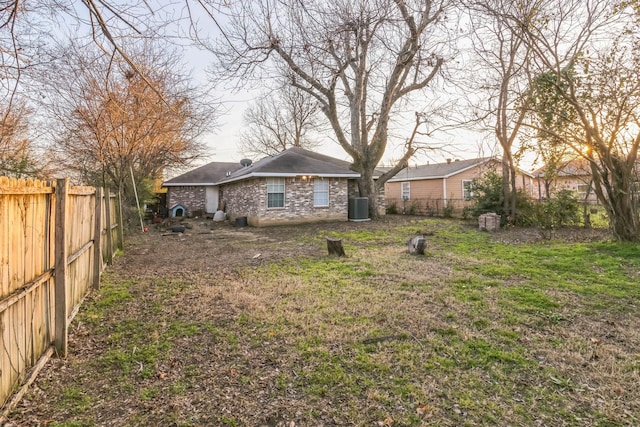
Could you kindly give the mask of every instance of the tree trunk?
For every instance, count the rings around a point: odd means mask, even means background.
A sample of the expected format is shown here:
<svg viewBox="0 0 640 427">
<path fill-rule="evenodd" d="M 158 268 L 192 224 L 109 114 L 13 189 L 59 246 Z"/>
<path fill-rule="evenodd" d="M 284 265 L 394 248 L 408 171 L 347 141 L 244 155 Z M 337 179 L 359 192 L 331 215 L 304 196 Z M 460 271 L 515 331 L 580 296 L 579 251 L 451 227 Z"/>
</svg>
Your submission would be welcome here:
<svg viewBox="0 0 640 427">
<path fill-rule="evenodd" d="M 510 222 L 512 214 L 511 209 L 511 193 L 510 189 L 511 177 L 509 163 L 507 153 L 504 153 L 502 160 L 502 178 L 503 201 L 503 214 L 507 222 Z"/>
<path fill-rule="evenodd" d="M 590 196 L 592 189 L 593 183 L 590 181 L 588 185 L 587 191 L 583 200 L 583 218 L 584 226 L 587 230 L 592 228 L 592 226 L 589 209 L 588 200 Z"/>
<path fill-rule="evenodd" d="M 374 220 L 379 218 L 377 206 L 377 186 L 373 179 L 373 175 L 369 171 L 365 171 L 362 175 L 358 182 L 359 193 L 360 197 L 368 197 L 368 205 L 369 217 Z"/>
<path fill-rule="evenodd" d="M 331 255 L 341 257 L 345 256 L 345 252 L 340 239 L 331 238 L 327 238 L 327 244 L 328 254 Z"/>
<path fill-rule="evenodd" d="M 621 241 L 640 242 L 640 218 L 635 194 L 629 184 L 633 181 L 633 171 L 620 169 L 621 162 L 602 156 L 600 160 L 603 164 L 602 169 L 592 160 L 590 160 L 593 183 L 593 189 L 599 200 L 605 208 L 608 216 L 612 232 L 616 238 Z"/>
<path fill-rule="evenodd" d="M 518 213 L 517 210 L 517 198 L 518 196 L 516 179 L 516 169 L 512 161 L 509 166 L 510 172 L 510 185 L 511 189 L 510 194 L 510 204 L 511 222 L 516 222 Z"/>
</svg>

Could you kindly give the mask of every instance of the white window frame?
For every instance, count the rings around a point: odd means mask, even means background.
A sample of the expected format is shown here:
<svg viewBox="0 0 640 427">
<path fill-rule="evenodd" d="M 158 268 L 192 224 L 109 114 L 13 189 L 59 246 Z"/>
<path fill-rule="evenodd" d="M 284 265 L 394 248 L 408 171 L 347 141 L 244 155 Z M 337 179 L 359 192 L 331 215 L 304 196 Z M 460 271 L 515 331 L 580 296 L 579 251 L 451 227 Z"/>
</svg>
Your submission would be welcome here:
<svg viewBox="0 0 640 427">
<path fill-rule="evenodd" d="M 411 192 L 411 185 L 410 181 L 405 181 L 401 183 L 401 196 L 402 200 L 410 200 Z"/>
<path fill-rule="evenodd" d="M 323 179 L 314 179 L 313 184 L 313 203 L 314 207 L 329 207 L 329 180 Z"/>
<path fill-rule="evenodd" d="M 472 186 L 473 184 L 473 180 L 463 180 L 461 181 L 462 189 L 462 197 L 464 201 L 468 201 L 472 200 L 473 196 Z M 468 185 L 468 187 L 465 186 Z"/>
<path fill-rule="evenodd" d="M 286 198 L 285 185 L 285 178 L 279 178 L 267 178 L 267 209 L 281 209 L 285 207 Z M 271 195 L 277 195 L 282 193 L 282 202 L 276 205 L 272 199 Z"/>
</svg>

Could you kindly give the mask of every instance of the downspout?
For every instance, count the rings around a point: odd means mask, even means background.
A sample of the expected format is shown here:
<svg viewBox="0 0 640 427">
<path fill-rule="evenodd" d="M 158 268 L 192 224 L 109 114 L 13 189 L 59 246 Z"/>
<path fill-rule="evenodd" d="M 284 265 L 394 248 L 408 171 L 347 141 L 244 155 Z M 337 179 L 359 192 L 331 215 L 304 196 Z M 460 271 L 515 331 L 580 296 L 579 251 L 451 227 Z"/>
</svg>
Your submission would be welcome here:
<svg viewBox="0 0 640 427">
<path fill-rule="evenodd" d="M 447 177 L 443 178 L 443 207 L 446 207 L 447 205 L 447 187 L 446 183 Z"/>
</svg>

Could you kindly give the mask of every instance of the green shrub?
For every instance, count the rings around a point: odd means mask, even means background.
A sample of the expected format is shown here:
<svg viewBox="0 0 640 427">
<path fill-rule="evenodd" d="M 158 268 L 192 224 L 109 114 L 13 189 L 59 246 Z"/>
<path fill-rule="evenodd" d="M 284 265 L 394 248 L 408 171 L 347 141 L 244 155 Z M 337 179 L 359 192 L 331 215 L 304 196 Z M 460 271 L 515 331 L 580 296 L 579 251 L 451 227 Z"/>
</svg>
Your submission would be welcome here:
<svg viewBox="0 0 640 427">
<path fill-rule="evenodd" d="M 389 214 L 397 214 L 398 212 L 398 210 L 396 202 L 391 202 L 386 208 L 386 213 Z"/>
<path fill-rule="evenodd" d="M 512 222 L 515 225 L 528 227 L 537 225 L 537 219 L 538 203 L 531 198 L 525 191 L 518 190 L 516 197 L 516 215 Z"/>
<path fill-rule="evenodd" d="M 580 220 L 580 203 L 575 194 L 569 190 L 561 190 L 555 194 L 549 199 L 539 204 L 537 211 L 537 222 L 542 228 L 549 229 L 557 228 L 569 225 L 579 224 Z"/>
<path fill-rule="evenodd" d="M 448 218 L 452 218 L 453 216 L 454 211 L 455 207 L 453 202 L 452 201 L 448 201 L 446 205 L 443 209 L 443 217 Z"/>
<path fill-rule="evenodd" d="M 496 172 L 490 171 L 481 180 L 474 180 L 472 187 L 473 197 L 474 204 L 466 208 L 462 215 L 468 218 L 476 218 L 485 213 L 495 213 L 501 216 L 501 225 L 506 224 L 508 217 L 504 210 L 503 177 Z M 512 217 L 509 222 L 514 225 L 523 226 L 529 226 L 536 225 L 537 221 L 537 209 L 536 204 L 526 192 L 518 190 L 516 196 L 516 214 Z"/>
<path fill-rule="evenodd" d="M 407 214 L 412 215 L 418 215 L 420 210 L 419 202 L 415 201 L 413 201 L 409 206 L 408 211 L 407 209 Z"/>
<path fill-rule="evenodd" d="M 504 213 L 503 208 L 504 198 L 502 186 L 502 176 L 490 170 L 482 179 L 474 180 L 472 187 L 472 199 L 475 203 L 470 209 L 472 216 L 476 218 L 485 213 L 494 212 L 504 217 Z"/>
</svg>

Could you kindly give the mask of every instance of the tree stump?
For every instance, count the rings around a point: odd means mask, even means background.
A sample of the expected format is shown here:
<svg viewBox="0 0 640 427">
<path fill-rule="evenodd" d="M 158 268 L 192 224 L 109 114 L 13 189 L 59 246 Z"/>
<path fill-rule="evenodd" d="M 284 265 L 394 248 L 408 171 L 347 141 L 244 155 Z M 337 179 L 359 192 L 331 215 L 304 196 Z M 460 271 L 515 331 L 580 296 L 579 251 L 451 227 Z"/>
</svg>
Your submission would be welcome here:
<svg viewBox="0 0 640 427">
<path fill-rule="evenodd" d="M 340 257 L 341 257 L 345 256 L 345 252 L 343 248 L 341 239 L 327 238 L 327 244 L 328 254 L 330 255 L 334 255 Z"/>
<path fill-rule="evenodd" d="M 412 238 L 408 240 L 408 252 L 413 254 L 424 255 L 425 253 L 426 240 L 423 235 L 419 235 Z"/>
</svg>

